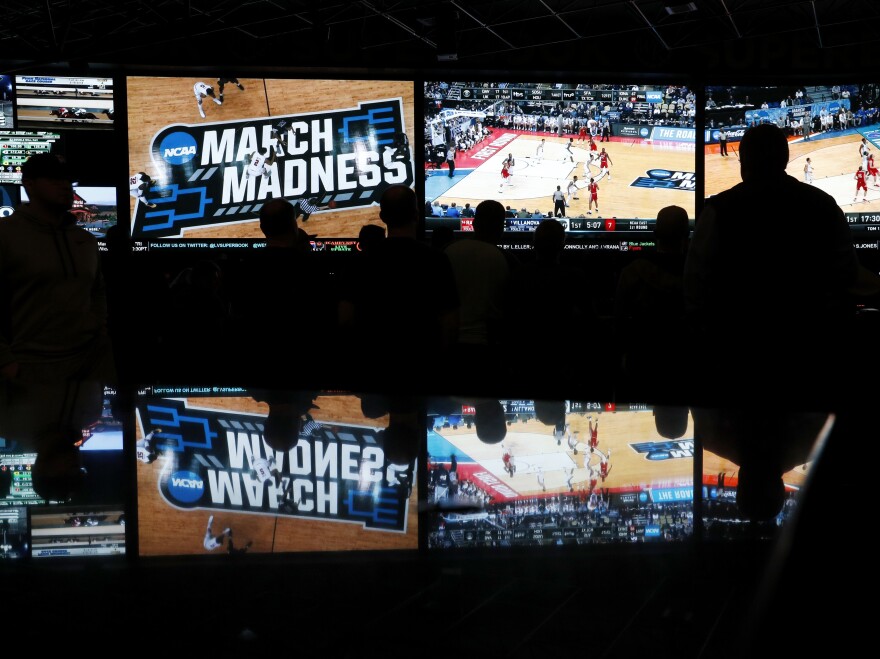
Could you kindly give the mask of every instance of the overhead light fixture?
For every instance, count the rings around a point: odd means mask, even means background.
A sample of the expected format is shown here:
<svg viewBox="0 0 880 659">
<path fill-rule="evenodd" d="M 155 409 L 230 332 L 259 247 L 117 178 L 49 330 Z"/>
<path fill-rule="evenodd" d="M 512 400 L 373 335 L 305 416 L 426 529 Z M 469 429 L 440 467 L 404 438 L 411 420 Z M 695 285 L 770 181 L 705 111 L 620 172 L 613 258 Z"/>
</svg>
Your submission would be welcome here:
<svg viewBox="0 0 880 659">
<path fill-rule="evenodd" d="M 676 15 L 693 12 L 697 11 L 697 7 L 695 3 L 689 1 L 689 3 L 671 6 L 666 6 L 665 9 L 668 15 Z"/>
</svg>

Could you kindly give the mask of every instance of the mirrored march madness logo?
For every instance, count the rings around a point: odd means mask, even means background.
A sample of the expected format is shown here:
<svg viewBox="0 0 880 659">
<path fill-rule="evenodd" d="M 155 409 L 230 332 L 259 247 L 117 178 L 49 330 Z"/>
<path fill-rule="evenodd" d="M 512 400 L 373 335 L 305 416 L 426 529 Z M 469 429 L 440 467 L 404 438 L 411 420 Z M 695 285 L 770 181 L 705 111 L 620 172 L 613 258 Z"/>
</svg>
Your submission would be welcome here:
<svg viewBox="0 0 880 659">
<path fill-rule="evenodd" d="M 145 427 L 162 428 L 152 442 L 162 456 L 158 490 L 168 504 L 178 508 L 193 508 L 351 522 L 376 530 L 405 532 L 414 465 L 394 465 L 385 458 L 381 431 L 375 428 L 344 425 L 319 425 L 308 435 L 301 434 L 296 445 L 289 451 L 274 451 L 263 440 L 264 416 L 223 411 L 189 408 L 185 400 L 160 398 L 141 401 L 137 406 Z M 260 460 L 271 461 L 272 468 L 277 469 L 277 477 L 261 479 L 253 466 Z"/>
</svg>

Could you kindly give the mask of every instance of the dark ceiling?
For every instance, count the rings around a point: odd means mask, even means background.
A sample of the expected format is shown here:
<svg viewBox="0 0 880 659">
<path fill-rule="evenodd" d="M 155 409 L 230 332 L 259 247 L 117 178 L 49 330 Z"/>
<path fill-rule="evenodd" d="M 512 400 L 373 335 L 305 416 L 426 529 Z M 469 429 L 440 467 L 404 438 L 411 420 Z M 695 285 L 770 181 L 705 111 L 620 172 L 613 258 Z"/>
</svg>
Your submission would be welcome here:
<svg viewBox="0 0 880 659">
<path fill-rule="evenodd" d="M 460 0 L 432 2 L 375 0 L 310 2 L 273 0 L 47 0 L 2 3 L 4 17 L 0 26 L 0 59 L 8 72 L 59 63 L 78 65 L 101 63 L 138 66 L 313 67 L 317 66 L 416 69 L 437 68 L 620 71 L 691 71 L 780 65 L 788 70 L 871 69 L 880 38 L 880 2 L 873 0 L 694 0 L 690 2 L 643 0 Z"/>
</svg>

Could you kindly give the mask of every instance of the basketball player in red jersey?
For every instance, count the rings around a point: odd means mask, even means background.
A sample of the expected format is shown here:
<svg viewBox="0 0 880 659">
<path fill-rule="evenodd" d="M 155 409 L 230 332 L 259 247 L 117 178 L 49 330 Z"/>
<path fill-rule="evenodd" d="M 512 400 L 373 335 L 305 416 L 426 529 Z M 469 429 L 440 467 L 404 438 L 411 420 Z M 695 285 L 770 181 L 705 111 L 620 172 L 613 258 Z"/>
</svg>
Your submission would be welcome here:
<svg viewBox="0 0 880 659">
<path fill-rule="evenodd" d="M 592 416 L 588 416 L 588 422 L 589 435 L 590 435 L 589 439 L 590 453 L 594 452 L 598 444 L 598 419 L 596 419 L 595 425 L 593 422 Z"/>
<path fill-rule="evenodd" d="M 604 146 L 599 153 L 600 169 L 600 175 L 603 171 L 610 182 L 611 179 L 610 169 L 609 166 L 613 163 L 610 158 L 609 154 L 606 152 Z"/>
<path fill-rule="evenodd" d="M 598 475 L 596 470 L 592 466 L 589 470 L 588 485 L 588 491 L 593 494 L 598 484 Z"/>
<path fill-rule="evenodd" d="M 857 171 L 854 176 L 854 180 L 856 180 L 857 184 L 855 196 L 853 201 L 856 202 L 858 198 L 858 194 L 861 189 L 863 192 L 863 201 L 866 202 L 867 187 L 866 180 L 866 173 L 860 165 Z"/>
<path fill-rule="evenodd" d="M 589 139 L 589 150 L 592 151 L 598 151 L 598 149 L 597 145 L 592 136 L 590 136 Z"/>
<path fill-rule="evenodd" d="M 874 157 L 873 153 L 869 153 L 867 160 L 867 176 L 873 177 L 872 178 L 873 183 L 876 187 L 880 187 L 877 183 L 878 169 L 875 164 Z"/>
<path fill-rule="evenodd" d="M 510 186 L 510 180 L 509 163 L 506 158 L 503 162 L 501 173 L 501 180 L 499 186 L 499 194 L 505 186 Z"/>
<path fill-rule="evenodd" d="M 507 448 L 502 446 L 502 459 L 505 470 L 512 478 L 515 472 L 515 466 L 513 456 L 511 450 Z"/>
<path fill-rule="evenodd" d="M 589 194 L 590 195 L 589 199 L 588 210 L 587 215 L 592 214 L 592 210 L 595 203 L 595 209 L 597 213 L 599 212 L 598 205 L 598 193 L 599 187 L 594 178 L 590 178 L 590 182 L 588 186 Z"/>
<path fill-rule="evenodd" d="M 610 462 L 611 451 L 612 450 L 608 449 L 607 454 L 603 456 L 599 464 L 599 474 L 603 484 L 611 469 Z"/>
<path fill-rule="evenodd" d="M 582 123 L 579 129 L 578 140 L 584 142 L 587 138 L 587 128 L 585 123 Z"/>
</svg>

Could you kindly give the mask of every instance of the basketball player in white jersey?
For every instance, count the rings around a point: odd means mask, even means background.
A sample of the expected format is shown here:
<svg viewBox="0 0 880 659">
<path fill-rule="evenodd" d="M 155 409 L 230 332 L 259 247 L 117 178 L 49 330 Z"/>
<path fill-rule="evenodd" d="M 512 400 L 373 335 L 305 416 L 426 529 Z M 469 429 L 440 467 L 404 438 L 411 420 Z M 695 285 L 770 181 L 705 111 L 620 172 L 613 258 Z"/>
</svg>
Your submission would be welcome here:
<svg viewBox="0 0 880 659">
<path fill-rule="evenodd" d="M 156 204 L 148 201 L 146 195 L 154 181 L 150 176 L 143 172 L 139 172 L 130 176 L 130 195 L 150 208 L 156 208 Z"/>
<path fill-rule="evenodd" d="M 584 178 L 588 179 L 595 177 L 591 168 L 595 167 L 599 170 L 599 161 L 598 152 L 594 151 L 590 151 L 584 164 Z"/>
<path fill-rule="evenodd" d="M 274 456 L 268 458 L 260 457 L 251 457 L 251 468 L 254 473 L 261 484 L 274 479 L 276 486 L 280 486 L 280 473 L 275 464 Z"/>
<path fill-rule="evenodd" d="M 577 435 L 578 431 L 574 431 L 573 434 L 570 430 L 567 437 L 568 446 L 574 455 L 577 455 L 578 452 L 577 447 L 578 443 L 578 439 Z"/>
<path fill-rule="evenodd" d="M 536 163 L 540 164 L 543 158 L 545 145 L 545 139 L 542 138 L 540 142 L 537 147 L 535 158 Z"/>
<path fill-rule="evenodd" d="M 198 81 L 193 88 L 194 94 L 197 101 L 198 109 L 200 115 L 203 119 L 206 118 L 202 103 L 202 99 L 210 96 L 216 104 L 221 105 L 222 101 L 216 97 L 213 87 L 202 81 Z"/>
<path fill-rule="evenodd" d="M 143 439 L 136 441 L 136 455 L 138 460 L 146 464 L 152 463 L 157 458 L 157 454 L 152 444 L 155 434 L 163 432 L 161 428 L 152 429 Z"/>
<path fill-rule="evenodd" d="M 867 159 L 870 151 L 866 138 L 863 137 L 859 146 L 859 153 L 861 160 L 861 165 L 863 170 L 867 172 L 868 167 Z"/>
<path fill-rule="evenodd" d="M 275 149 L 269 148 L 264 153 L 258 150 L 248 156 L 248 162 L 245 173 L 245 179 L 261 176 L 268 178 L 275 160 L 276 154 Z"/>
<path fill-rule="evenodd" d="M 570 206 L 570 202 L 572 199 L 577 200 L 580 198 L 577 195 L 579 189 L 577 184 L 578 178 L 575 174 L 572 179 L 568 184 L 567 188 L 567 192 L 566 207 Z"/>
<path fill-rule="evenodd" d="M 231 536 L 231 528 L 226 528 L 220 535 L 214 536 L 212 532 L 213 515 L 211 515 L 208 521 L 206 533 L 204 538 L 203 545 L 206 550 L 211 551 L 223 546 L 224 540 L 230 536 Z"/>
</svg>

